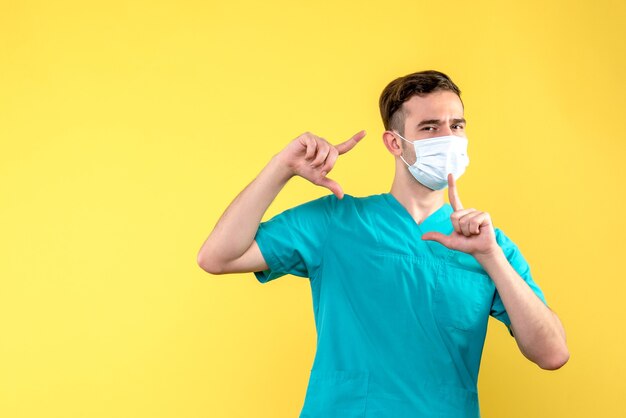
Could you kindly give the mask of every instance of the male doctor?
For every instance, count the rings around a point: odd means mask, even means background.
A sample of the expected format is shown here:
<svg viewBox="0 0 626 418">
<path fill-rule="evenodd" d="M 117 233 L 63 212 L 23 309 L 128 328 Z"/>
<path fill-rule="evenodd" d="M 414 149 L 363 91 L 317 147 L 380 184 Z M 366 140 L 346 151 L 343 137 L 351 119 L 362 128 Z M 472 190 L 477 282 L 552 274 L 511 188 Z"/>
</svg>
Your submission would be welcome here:
<svg viewBox="0 0 626 418">
<path fill-rule="evenodd" d="M 198 264 L 211 274 L 253 272 L 262 284 L 287 274 L 310 278 L 318 341 L 301 417 L 388 417 L 392 418 L 417 417 L 479 418 L 480 414 L 476 384 L 489 315 L 506 324 L 524 356 L 543 369 L 554 370 L 564 365 L 569 358 L 564 329 L 531 275 L 529 266 L 516 245 L 499 228 L 495 228 L 487 212 L 462 206 L 455 183 L 469 164 L 463 105 L 459 89 L 446 74 L 436 71 L 422 71 L 393 80 L 383 91 L 379 103 L 384 126 L 383 143 L 395 160 L 395 175 L 390 192 L 364 197 L 345 196 L 341 186 L 327 176 L 341 156 L 352 150 L 365 135 L 364 130 L 336 146 L 308 131 L 291 141 L 230 204 L 199 251 Z M 262 223 L 262 216 L 286 183 L 294 176 L 301 176 L 316 185 L 328 188 L 333 194 L 296 206 Z M 443 197 L 447 186 L 449 203 Z"/>
</svg>

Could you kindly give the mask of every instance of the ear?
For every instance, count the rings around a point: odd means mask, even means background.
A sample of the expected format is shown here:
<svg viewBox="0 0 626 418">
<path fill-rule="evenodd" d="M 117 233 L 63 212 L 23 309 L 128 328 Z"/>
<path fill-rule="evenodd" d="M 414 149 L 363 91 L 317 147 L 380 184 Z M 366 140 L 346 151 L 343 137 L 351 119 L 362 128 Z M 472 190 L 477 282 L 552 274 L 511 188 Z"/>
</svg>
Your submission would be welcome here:
<svg viewBox="0 0 626 418">
<path fill-rule="evenodd" d="M 401 141 L 395 134 L 388 130 L 383 133 L 382 138 L 383 142 L 390 153 L 398 158 L 402 153 L 402 144 L 399 142 Z"/>
</svg>

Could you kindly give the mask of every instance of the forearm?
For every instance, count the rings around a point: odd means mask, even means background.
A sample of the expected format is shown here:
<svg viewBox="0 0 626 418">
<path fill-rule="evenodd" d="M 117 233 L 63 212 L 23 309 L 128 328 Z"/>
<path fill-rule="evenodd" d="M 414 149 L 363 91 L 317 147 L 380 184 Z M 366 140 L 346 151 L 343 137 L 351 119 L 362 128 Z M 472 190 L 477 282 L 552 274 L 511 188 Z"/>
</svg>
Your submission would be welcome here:
<svg viewBox="0 0 626 418">
<path fill-rule="evenodd" d="M 269 206 L 287 182 L 293 175 L 284 163 L 275 155 L 253 181 L 235 198 L 222 215 L 211 233 L 201 248 L 198 254 L 198 264 L 207 266 L 225 264 L 242 256 L 251 246 L 262 218 Z"/>
<path fill-rule="evenodd" d="M 570 358 L 565 339 L 565 333 L 561 323 L 556 315 L 535 294 L 509 263 L 501 249 L 499 249 L 488 255 L 476 255 L 477 259 L 494 282 L 510 319 L 516 340 L 523 354 L 544 369 L 558 369 Z"/>
<path fill-rule="evenodd" d="M 261 220 L 268 207 L 290 178 L 297 175 L 315 184 L 330 189 L 340 200 L 343 196 L 343 191 L 339 185 L 327 176 L 339 156 L 351 150 L 365 135 L 365 131 L 361 131 L 335 147 L 325 140 L 307 131 L 293 140 L 282 151 L 275 155 L 261 172 L 232 202 L 218 221 L 214 229 L 201 248 L 197 257 L 198 264 L 209 273 L 216 274 L 259 271 L 268 267 L 264 258 L 254 240 Z"/>
</svg>

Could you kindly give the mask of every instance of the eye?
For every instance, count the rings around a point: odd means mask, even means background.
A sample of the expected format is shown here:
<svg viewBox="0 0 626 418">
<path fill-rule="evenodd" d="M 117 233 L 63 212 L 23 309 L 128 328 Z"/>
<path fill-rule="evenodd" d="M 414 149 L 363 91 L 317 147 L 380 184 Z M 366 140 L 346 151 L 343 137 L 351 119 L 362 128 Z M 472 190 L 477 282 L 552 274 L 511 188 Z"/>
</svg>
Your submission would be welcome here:
<svg viewBox="0 0 626 418">
<path fill-rule="evenodd" d="M 435 129 L 435 127 L 431 126 L 427 126 L 421 129 L 423 131 L 429 131 Z"/>
<path fill-rule="evenodd" d="M 460 124 L 455 124 L 451 126 L 453 127 L 451 128 L 456 129 L 464 129 L 464 125 Z"/>
</svg>

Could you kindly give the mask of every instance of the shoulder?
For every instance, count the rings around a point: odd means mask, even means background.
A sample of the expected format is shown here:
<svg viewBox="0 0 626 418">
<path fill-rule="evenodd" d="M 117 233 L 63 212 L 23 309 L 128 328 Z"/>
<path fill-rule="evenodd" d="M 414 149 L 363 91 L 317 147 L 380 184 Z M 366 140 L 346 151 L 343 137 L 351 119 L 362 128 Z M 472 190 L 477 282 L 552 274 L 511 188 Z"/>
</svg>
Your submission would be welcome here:
<svg viewBox="0 0 626 418">
<path fill-rule="evenodd" d="M 496 241 L 506 254 L 517 251 L 517 246 L 504 232 L 501 228 L 494 227 Z"/>
<path fill-rule="evenodd" d="M 366 214 L 370 214 L 379 212 L 381 207 L 385 207 L 386 203 L 382 194 L 363 196 L 356 196 L 345 194 L 343 199 L 338 199 L 332 194 L 332 198 L 336 200 L 335 204 L 336 212 L 344 215 L 353 214 L 359 214 L 363 216 Z"/>
<path fill-rule="evenodd" d="M 384 203 L 382 195 L 376 195 L 361 197 L 356 197 L 351 195 L 345 194 L 343 198 L 339 199 L 333 194 L 329 194 L 306 202 L 290 208 L 279 214 L 278 217 L 286 217 L 290 219 L 302 218 L 303 219 L 318 219 L 323 218 L 327 220 L 336 219 L 350 219 L 354 217 L 360 217 L 366 214 L 378 212 L 375 207 Z"/>
<path fill-rule="evenodd" d="M 336 199 L 338 200 L 346 205 L 351 206 L 359 206 L 361 207 L 378 205 L 384 203 L 384 194 L 377 194 L 359 197 L 345 194 L 343 199 Z"/>
<path fill-rule="evenodd" d="M 501 248 L 504 254 L 513 267 L 519 270 L 528 268 L 528 263 L 520 250 L 515 242 L 510 238 L 501 230 L 497 228 L 494 228 L 496 236 L 496 240 L 498 244 Z"/>
<path fill-rule="evenodd" d="M 335 209 L 345 209 L 354 207 L 358 208 L 378 205 L 384 202 L 384 196 L 381 194 L 365 196 L 360 197 L 347 194 L 346 193 L 342 199 L 337 198 L 334 194 L 330 194 L 307 202 L 303 205 L 322 207 L 327 207 Z"/>
</svg>

